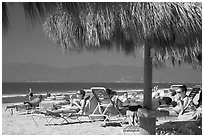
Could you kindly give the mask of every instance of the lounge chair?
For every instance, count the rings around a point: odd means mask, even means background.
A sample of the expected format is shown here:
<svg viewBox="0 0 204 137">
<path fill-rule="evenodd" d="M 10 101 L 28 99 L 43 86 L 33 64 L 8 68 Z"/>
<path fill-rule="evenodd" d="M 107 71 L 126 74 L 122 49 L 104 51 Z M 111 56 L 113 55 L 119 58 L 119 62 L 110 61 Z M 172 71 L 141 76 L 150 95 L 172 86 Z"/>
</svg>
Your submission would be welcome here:
<svg viewBox="0 0 204 137">
<path fill-rule="evenodd" d="M 28 114 L 34 113 L 33 112 L 34 110 L 39 107 L 39 105 L 43 98 L 41 94 L 39 97 L 37 97 L 31 101 L 27 101 L 22 103 L 12 104 L 14 105 L 8 105 L 5 110 L 5 111 L 10 110 L 10 114 L 13 115 L 14 113 L 14 109 L 16 110 L 17 114 L 23 115 Z"/>
<path fill-rule="evenodd" d="M 14 110 L 18 111 L 17 110 L 17 106 L 20 104 L 14 104 L 12 105 L 7 105 L 5 109 L 5 111 L 9 110 L 9 111 L 12 116 L 14 114 Z"/>
<path fill-rule="evenodd" d="M 104 118 L 103 122 L 104 120 L 104 125 L 102 126 L 105 126 L 107 121 L 112 122 L 110 121 L 120 120 L 119 117 L 120 116 L 122 115 L 115 105 L 113 101 L 112 101 L 110 96 L 104 87 L 92 87 L 91 89 L 94 96 L 97 100 L 97 105 L 93 112 L 92 113 L 91 115 L 90 113 L 90 117 L 102 117 Z M 116 116 L 116 119 L 112 119 L 113 116 Z"/>
<path fill-rule="evenodd" d="M 197 96 L 198 98 L 201 94 L 202 97 L 202 92 L 200 87 L 194 87 L 189 94 L 188 97 L 191 97 L 189 98 L 193 101 L 192 102 L 195 106 L 198 105 L 198 99 L 200 99 L 195 97 Z M 200 93 L 200 94 L 199 95 L 199 93 Z"/>
<path fill-rule="evenodd" d="M 86 112 L 88 111 L 90 104 L 90 100 L 89 102 L 90 96 L 87 96 L 85 99 L 85 104 L 84 104 L 82 113 L 80 113 L 73 111 L 72 113 L 68 112 L 70 113 L 61 112 L 63 113 L 56 113 L 58 114 L 53 113 L 50 111 L 49 111 L 45 108 L 35 112 L 35 114 L 32 114 L 32 118 L 36 125 L 38 126 L 38 125 L 34 117 L 37 116 L 41 116 L 45 117 L 46 121 L 45 125 L 59 125 L 70 123 L 71 119 L 73 122 L 73 120 L 77 120 L 77 122 L 82 123 L 81 119 L 83 118 L 81 117 L 88 117 L 91 122 L 93 122 L 92 120 Z M 58 124 L 55 123 L 56 119 L 58 122 Z"/>
<path fill-rule="evenodd" d="M 199 118 L 202 113 L 202 106 L 200 103 L 203 101 L 199 99 L 203 98 L 202 97 L 202 92 L 200 88 L 198 87 L 194 88 L 193 88 L 189 95 L 188 95 L 190 99 L 187 105 L 184 109 L 179 115 L 178 118 L 184 120 L 194 120 L 192 119 L 197 120 Z M 190 109 L 190 110 L 188 109 L 189 107 Z M 201 106 L 199 106 L 200 104 Z"/>
</svg>

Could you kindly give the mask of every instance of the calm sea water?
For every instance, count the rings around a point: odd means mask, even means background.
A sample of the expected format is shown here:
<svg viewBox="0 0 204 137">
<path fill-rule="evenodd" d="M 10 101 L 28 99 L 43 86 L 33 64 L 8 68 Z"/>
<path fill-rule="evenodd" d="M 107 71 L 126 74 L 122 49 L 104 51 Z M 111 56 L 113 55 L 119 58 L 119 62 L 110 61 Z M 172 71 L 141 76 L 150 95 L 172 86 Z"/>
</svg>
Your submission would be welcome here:
<svg viewBox="0 0 204 137">
<path fill-rule="evenodd" d="M 46 92 L 57 93 L 69 93 L 74 92 L 80 89 L 89 89 L 92 87 L 97 86 L 101 86 L 106 88 L 110 88 L 113 90 L 127 90 L 143 89 L 143 83 L 63 83 L 43 82 L 23 82 L 25 83 L 17 82 L 8 82 L 10 83 L 3 82 L 2 85 L 2 102 L 5 103 L 10 103 L 19 102 L 27 100 L 26 94 L 28 89 L 30 88 L 37 94 L 45 94 Z M 161 88 L 168 88 L 173 84 L 185 84 L 183 83 L 153 83 L 152 86 L 157 85 Z M 202 84 L 200 83 L 184 83 L 189 87 L 194 87 L 195 85 Z"/>
</svg>

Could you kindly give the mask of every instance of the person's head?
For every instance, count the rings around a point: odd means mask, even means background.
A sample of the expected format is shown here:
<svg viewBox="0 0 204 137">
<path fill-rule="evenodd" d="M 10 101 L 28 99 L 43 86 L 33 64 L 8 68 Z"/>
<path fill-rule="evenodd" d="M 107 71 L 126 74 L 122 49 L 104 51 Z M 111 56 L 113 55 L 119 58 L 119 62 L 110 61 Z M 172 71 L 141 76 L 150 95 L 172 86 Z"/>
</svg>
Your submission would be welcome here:
<svg viewBox="0 0 204 137">
<path fill-rule="evenodd" d="M 107 88 L 106 91 L 111 98 L 116 95 L 116 91 L 110 90 L 112 89 Z"/>
<path fill-rule="evenodd" d="M 125 95 L 123 96 L 127 98 L 128 97 L 128 93 L 126 91 L 123 95 Z"/>
<path fill-rule="evenodd" d="M 187 88 L 185 85 L 180 86 L 177 90 L 176 88 L 176 92 L 179 96 L 183 97 L 186 96 Z"/>
<path fill-rule="evenodd" d="M 110 96 L 112 94 L 112 90 L 108 88 L 107 87 L 106 91 Z"/>
<path fill-rule="evenodd" d="M 39 97 L 41 102 L 43 99 L 43 95 L 39 95 L 38 99 Z"/>
<path fill-rule="evenodd" d="M 77 98 L 84 98 L 86 92 L 85 91 L 81 89 L 82 90 L 77 91 Z"/>
<path fill-rule="evenodd" d="M 32 91 L 30 87 L 27 92 L 29 94 L 31 94 Z"/>
<path fill-rule="evenodd" d="M 157 91 L 159 87 L 157 85 L 153 87 L 153 91 Z"/>
</svg>

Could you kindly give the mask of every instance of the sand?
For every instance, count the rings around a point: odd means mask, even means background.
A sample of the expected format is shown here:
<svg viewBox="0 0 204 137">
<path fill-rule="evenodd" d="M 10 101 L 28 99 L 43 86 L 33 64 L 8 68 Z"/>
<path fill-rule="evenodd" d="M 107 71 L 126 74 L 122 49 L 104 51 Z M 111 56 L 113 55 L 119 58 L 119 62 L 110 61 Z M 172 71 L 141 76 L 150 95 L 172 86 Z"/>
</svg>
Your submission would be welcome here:
<svg viewBox="0 0 204 137">
<path fill-rule="evenodd" d="M 6 106 L 12 104 L 2 104 L 2 135 L 122 135 L 122 129 L 129 125 L 124 123 L 122 127 L 117 125 L 113 126 L 113 125 L 105 127 L 100 126 L 104 122 L 100 121 L 96 121 L 92 123 L 87 117 L 82 118 L 82 123 L 77 122 L 76 120 L 70 121 L 70 123 L 69 124 L 57 125 L 45 126 L 46 120 L 46 119 L 43 115 L 39 115 L 34 117 L 36 122 L 39 125 L 36 125 L 32 119 L 32 115 L 19 115 L 15 110 L 13 115 L 11 115 L 9 111 L 5 111 Z M 171 121 L 171 119 L 167 119 L 163 118 L 164 119 L 157 119 L 156 125 L 162 124 L 166 122 Z M 62 121 L 56 120 L 52 122 L 56 124 L 60 122 Z"/>
<path fill-rule="evenodd" d="M 82 118 L 82 123 L 75 123 L 78 121 L 69 121 L 73 123 L 68 124 L 58 125 L 45 126 L 46 121 L 45 117 L 41 116 L 36 116 L 35 119 L 38 125 L 39 126 L 36 125 L 32 119 L 31 115 L 20 115 L 15 112 L 12 116 L 9 112 L 10 111 L 5 111 L 5 107 L 8 105 L 12 105 L 10 104 L 2 104 L 2 134 L 5 135 L 121 135 L 122 133 L 121 131 L 122 127 L 116 126 L 102 127 L 100 126 L 102 122 L 103 121 L 98 121 L 91 123 L 88 118 Z M 54 123 L 58 123 L 61 121 L 54 121 Z"/>
</svg>

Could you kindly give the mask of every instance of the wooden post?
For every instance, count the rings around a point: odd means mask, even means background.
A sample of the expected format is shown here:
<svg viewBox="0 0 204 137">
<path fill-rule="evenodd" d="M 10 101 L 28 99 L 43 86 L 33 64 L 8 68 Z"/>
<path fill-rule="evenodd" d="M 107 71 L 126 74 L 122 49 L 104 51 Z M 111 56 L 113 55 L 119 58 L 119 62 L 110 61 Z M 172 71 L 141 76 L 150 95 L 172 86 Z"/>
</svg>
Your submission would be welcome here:
<svg viewBox="0 0 204 137">
<path fill-rule="evenodd" d="M 156 119 L 155 117 L 140 117 L 140 127 L 141 127 L 143 131 L 145 130 L 147 132 L 141 132 L 146 135 L 155 135 L 156 131 L 156 125 L 155 127 Z"/>
<path fill-rule="evenodd" d="M 150 44 L 146 43 L 145 42 L 144 65 L 144 91 L 143 95 L 144 95 L 143 105 L 146 109 L 151 110 L 152 108 L 152 61 L 151 52 L 151 48 Z M 149 132 L 149 134 L 154 135 L 155 135 L 155 128 L 156 128 L 155 124 L 156 118 L 154 117 L 141 117 L 140 120 L 140 124 L 141 128 L 142 128 Z"/>
<path fill-rule="evenodd" d="M 152 107 L 152 65 L 151 50 L 151 46 L 149 44 L 145 44 L 144 63 L 144 103 L 143 105 L 145 108 L 150 110 Z"/>
</svg>

